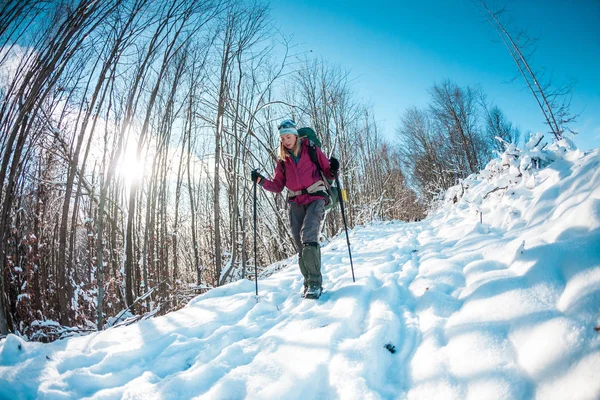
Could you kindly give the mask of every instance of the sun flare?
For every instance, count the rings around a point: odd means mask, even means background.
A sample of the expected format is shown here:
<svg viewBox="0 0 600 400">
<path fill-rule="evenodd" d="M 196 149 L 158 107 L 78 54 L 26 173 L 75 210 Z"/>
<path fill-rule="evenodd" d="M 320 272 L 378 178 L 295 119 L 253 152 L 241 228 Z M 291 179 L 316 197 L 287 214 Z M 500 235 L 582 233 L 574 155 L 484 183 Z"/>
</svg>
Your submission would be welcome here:
<svg viewBox="0 0 600 400">
<path fill-rule="evenodd" d="M 129 142 L 125 151 L 122 155 L 117 168 L 117 174 L 124 179 L 128 186 L 132 183 L 139 181 L 143 175 L 144 165 L 142 161 L 138 159 L 136 152 L 136 147 L 133 143 Z"/>
</svg>

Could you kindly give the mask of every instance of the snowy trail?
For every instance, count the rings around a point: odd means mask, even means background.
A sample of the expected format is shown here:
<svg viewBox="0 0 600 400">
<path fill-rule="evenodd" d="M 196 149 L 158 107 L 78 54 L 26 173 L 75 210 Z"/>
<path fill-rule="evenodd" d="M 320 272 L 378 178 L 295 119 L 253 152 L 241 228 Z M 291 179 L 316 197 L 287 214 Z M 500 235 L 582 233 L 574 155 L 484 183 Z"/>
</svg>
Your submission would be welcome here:
<svg viewBox="0 0 600 400">
<path fill-rule="evenodd" d="M 324 276 L 328 291 L 321 300 L 316 302 L 300 299 L 301 279 L 294 265 L 290 267 L 292 277 L 278 281 L 279 287 L 268 287 L 268 282 L 263 285 L 267 293 L 274 293 L 261 298 L 259 304 L 288 296 L 277 308 L 283 316 L 256 339 L 259 347 L 271 349 L 220 378 L 209 392 L 205 393 L 206 398 L 244 397 L 269 398 L 284 390 L 287 398 L 329 398 L 333 392 L 339 398 L 377 398 L 381 396 L 395 398 L 405 391 L 407 379 L 405 366 L 414 348 L 417 335 L 417 326 L 412 308 L 414 301 L 406 288 L 416 274 L 415 267 L 408 273 L 401 270 L 404 265 L 413 261 L 411 254 L 417 235 L 399 231 L 395 223 L 390 226 L 389 233 L 380 235 L 387 245 L 370 240 L 364 243 L 359 237 L 352 246 L 363 250 L 355 255 L 355 271 L 358 283 L 352 283 L 346 246 L 342 237 L 324 248 Z M 245 387 L 238 393 L 231 392 L 233 383 L 245 374 L 254 374 L 253 379 L 263 383 L 254 387 Z M 397 353 L 393 356 L 382 347 L 388 343 L 395 344 Z M 390 243 L 397 243 L 397 252 L 389 252 Z M 367 365 L 373 371 L 367 376 L 362 375 Z M 364 229 L 382 229 L 385 225 L 378 226 Z M 317 386 L 308 382 L 320 382 Z M 398 275 L 393 280 L 389 275 Z M 282 371 L 280 375 L 273 371 Z M 292 290 L 287 289 L 287 282 Z"/>
</svg>

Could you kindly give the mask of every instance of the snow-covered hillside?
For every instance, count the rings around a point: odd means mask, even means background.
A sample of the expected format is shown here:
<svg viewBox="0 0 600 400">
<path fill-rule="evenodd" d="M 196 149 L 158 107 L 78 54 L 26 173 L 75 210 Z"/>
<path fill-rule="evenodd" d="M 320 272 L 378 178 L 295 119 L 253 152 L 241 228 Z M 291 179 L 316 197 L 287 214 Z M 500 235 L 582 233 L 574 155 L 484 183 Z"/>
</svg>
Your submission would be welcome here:
<svg viewBox="0 0 600 400">
<path fill-rule="evenodd" d="M 352 281 L 345 236 L 341 235 L 323 247 L 325 295 L 318 301 L 301 299 L 302 280 L 294 257 L 288 267 L 259 282 L 259 300 L 254 297 L 254 282 L 241 281 L 208 292 L 177 312 L 130 326 L 48 344 L 23 342 L 13 334 L 0 343 L 0 398 L 12 398 L 267 399 L 600 399 L 600 317 L 600 149 L 587 154 L 557 146 L 542 153 L 535 147 L 524 153 L 514 150 L 448 192 L 446 203 L 427 219 L 416 223 L 377 223 L 355 229 L 350 233 L 356 278 Z M 531 168 L 535 162 L 549 165 L 538 171 Z"/>
</svg>

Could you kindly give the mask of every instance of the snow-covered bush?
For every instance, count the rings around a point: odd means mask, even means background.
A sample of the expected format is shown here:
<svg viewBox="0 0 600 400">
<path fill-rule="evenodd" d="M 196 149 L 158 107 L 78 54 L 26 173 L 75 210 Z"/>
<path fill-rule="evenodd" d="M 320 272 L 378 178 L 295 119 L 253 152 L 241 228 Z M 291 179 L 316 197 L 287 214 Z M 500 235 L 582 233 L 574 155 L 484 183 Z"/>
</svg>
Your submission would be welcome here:
<svg viewBox="0 0 600 400">
<path fill-rule="evenodd" d="M 476 174 L 472 174 L 447 190 L 441 203 L 441 208 L 446 208 L 456 203 L 463 203 L 480 212 L 479 208 L 484 200 L 493 194 L 498 193 L 502 195 L 510 189 L 522 187 L 530 190 L 536 187 L 536 171 L 546 167 L 558 160 L 565 158 L 567 154 L 576 152 L 581 153 L 571 141 L 565 138 L 549 145 L 543 134 L 537 133 L 532 135 L 522 149 L 513 144 L 506 144 L 504 152 L 497 158 L 490 161 L 483 170 Z"/>
</svg>

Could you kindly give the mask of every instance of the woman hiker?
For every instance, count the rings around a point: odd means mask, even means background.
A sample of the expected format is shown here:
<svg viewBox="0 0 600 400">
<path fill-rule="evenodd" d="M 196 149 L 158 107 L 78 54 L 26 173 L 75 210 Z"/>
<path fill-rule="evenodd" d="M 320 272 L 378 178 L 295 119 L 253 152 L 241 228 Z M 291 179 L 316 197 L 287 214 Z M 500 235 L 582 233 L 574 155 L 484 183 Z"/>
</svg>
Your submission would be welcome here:
<svg viewBox="0 0 600 400">
<path fill-rule="evenodd" d="M 279 161 L 276 166 L 273 180 L 269 180 L 255 170 L 251 174 L 252 180 L 268 191 L 279 193 L 286 187 L 288 188 L 289 215 L 292 234 L 299 254 L 299 266 L 304 279 L 304 297 L 309 298 L 319 298 L 322 291 L 321 256 L 320 247 L 318 241 L 320 226 L 324 216 L 324 208 L 328 197 L 325 184 L 317 167 L 311 159 L 309 152 L 310 140 L 299 138 L 294 120 L 285 119 L 278 127 L 280 136 Z M 333 157 L 328 160 L 319 147 L 313 145 L 316 151 L 317 159 L 325 177 L 334 180 L 339 169 L 339 161 Z"/>
</svg>

